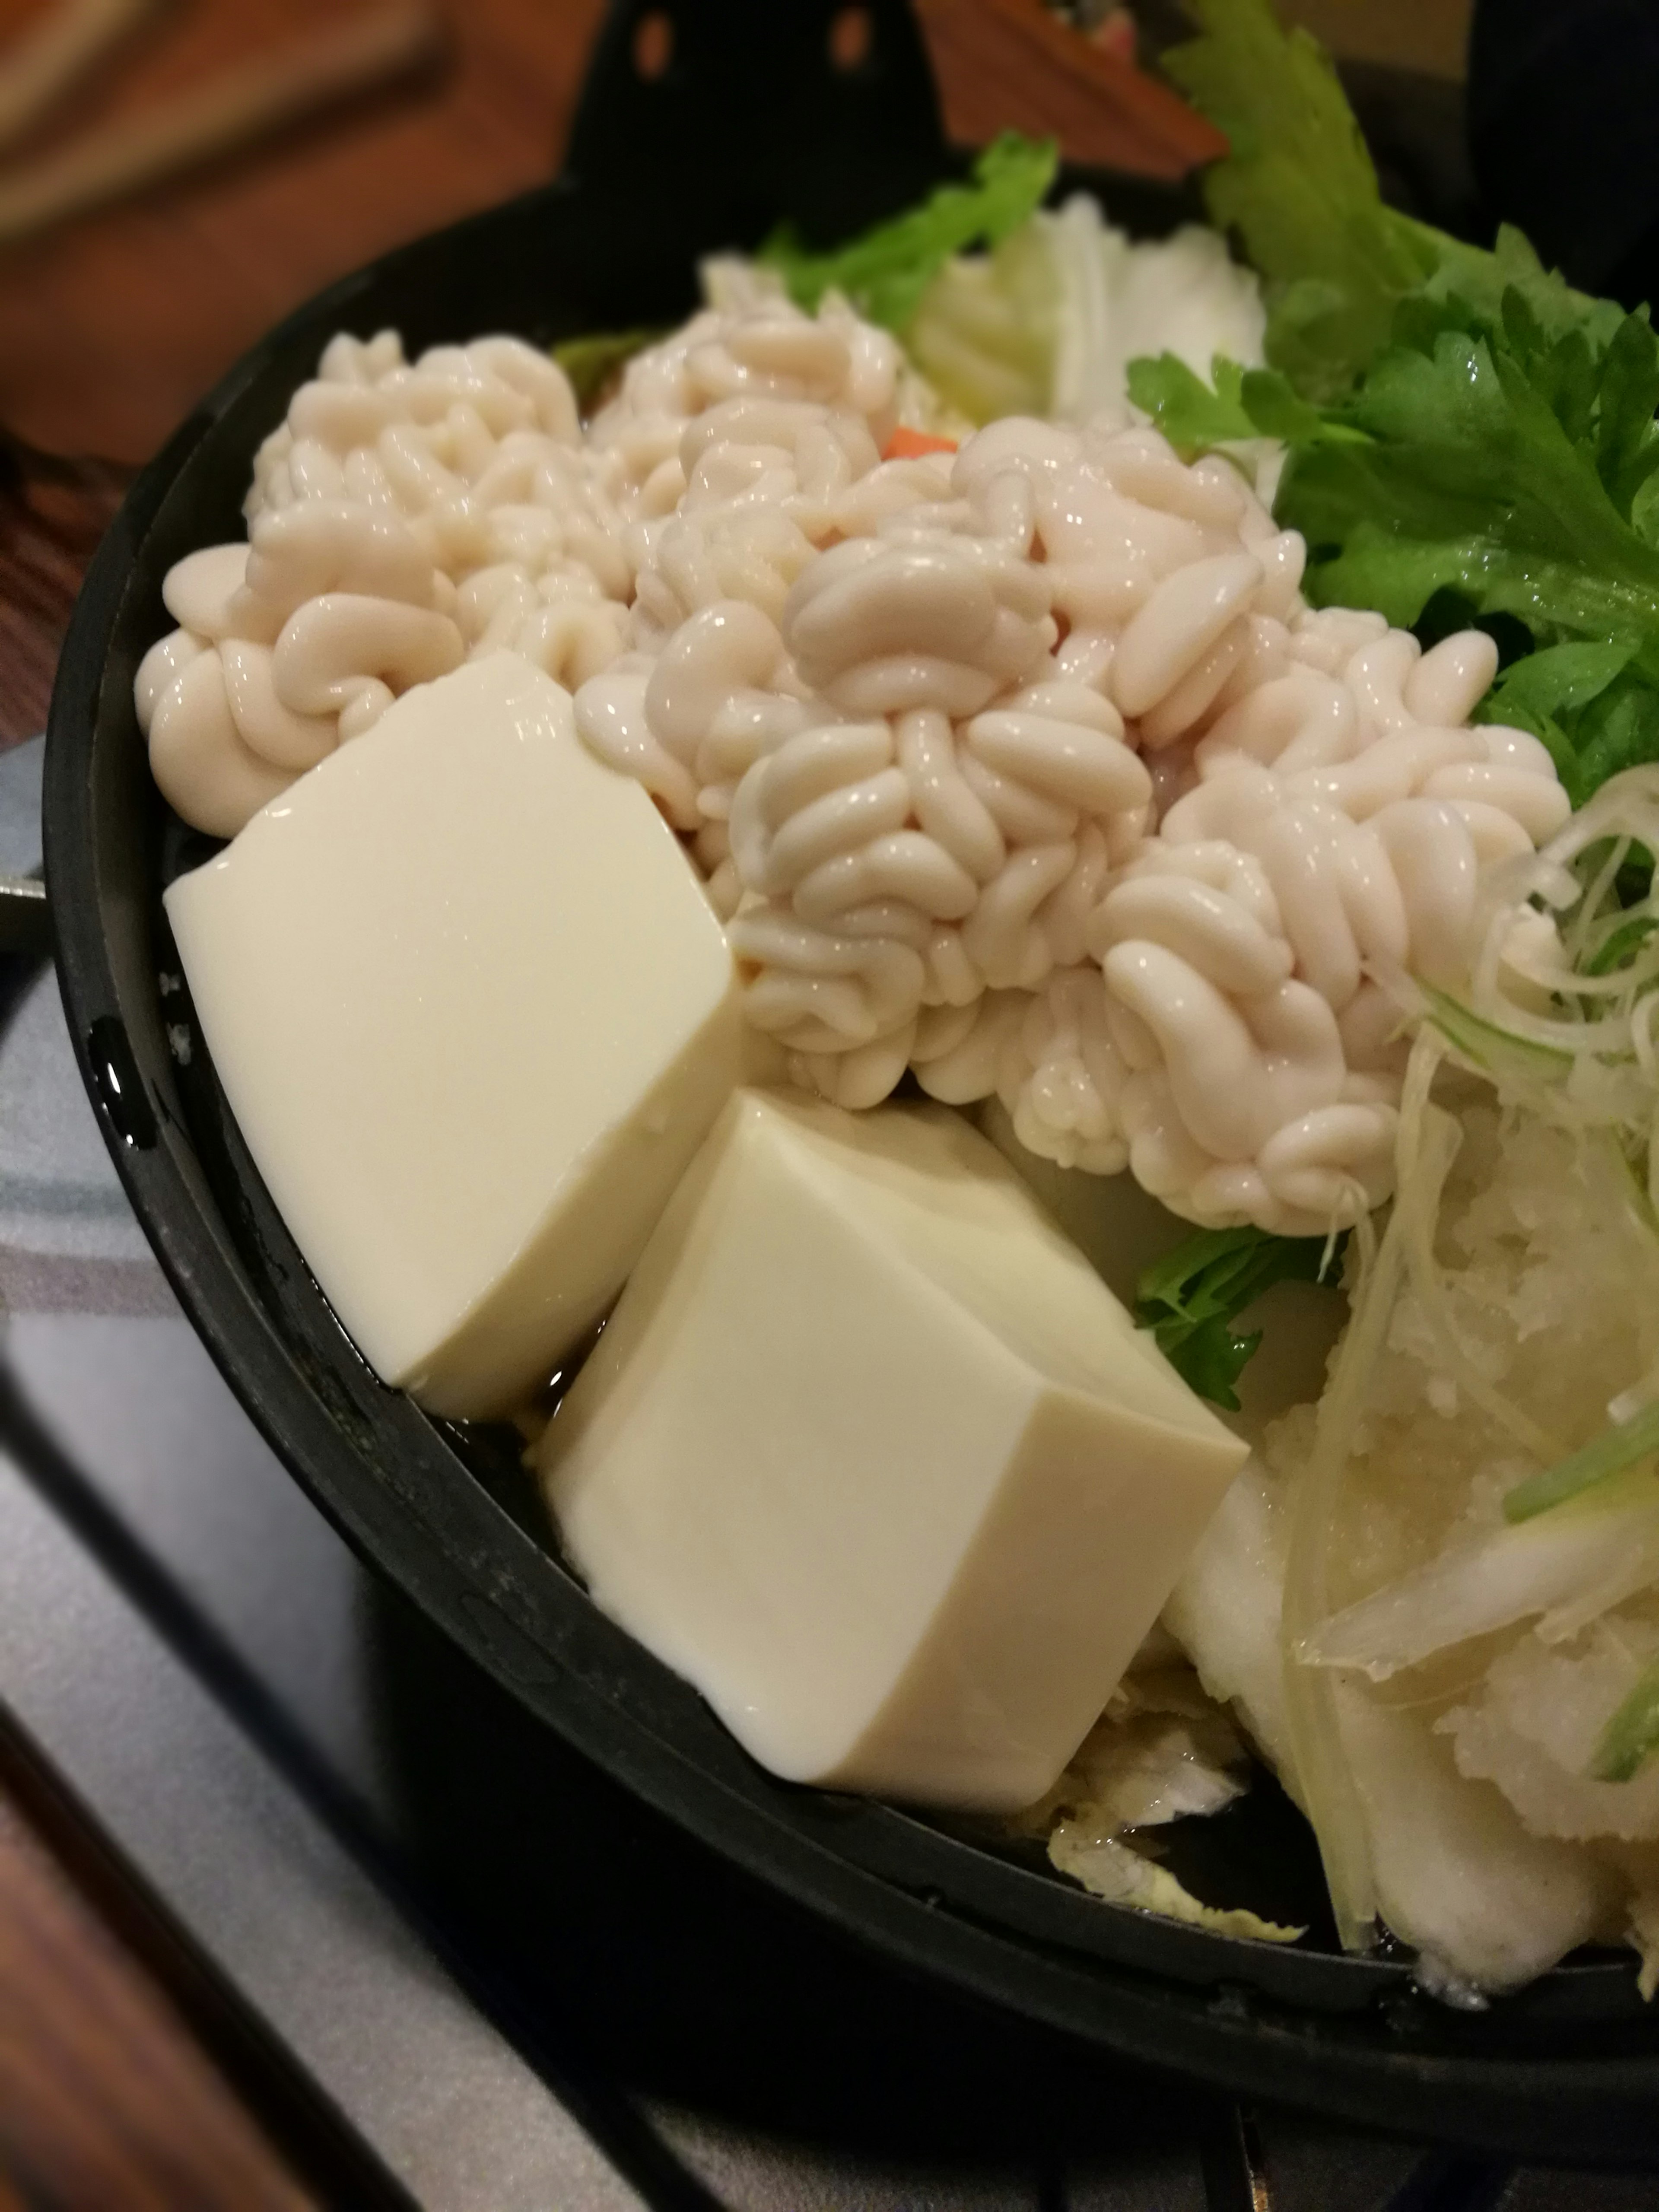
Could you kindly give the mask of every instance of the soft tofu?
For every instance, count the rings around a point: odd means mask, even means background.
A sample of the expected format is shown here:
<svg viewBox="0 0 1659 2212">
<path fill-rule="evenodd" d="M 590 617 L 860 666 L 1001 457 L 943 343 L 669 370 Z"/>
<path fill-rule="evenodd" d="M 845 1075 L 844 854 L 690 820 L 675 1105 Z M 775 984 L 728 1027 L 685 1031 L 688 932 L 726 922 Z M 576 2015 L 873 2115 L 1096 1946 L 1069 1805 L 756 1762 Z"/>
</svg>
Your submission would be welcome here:
<svg viewBox="0 0 1659 2212">
<path fill-rule="evenodd" d="M 890 1107 L 860 1115 L 746 1089 L 730 1103 L 653 1236 L 610 1323 L 539 1446 L 538 1464 L 568 1548 L 601 1606 L 698 1688 L 758 1760 L 787 1778 L 957 1807 L 1006 1810 L 1033 1802 L 1053 1784 L 1139 1645 L 1246 1451 L 1194 1395 L 986 1139 L 946 1109 Z"/>
<path fill-rule="evenodd" d="M 547 1376 L 612 1301 L 738 1076 L 742 1027 L 737 979 L 724 936 L 675 838 L 641 787 L 596 761 L 576 738 L 568 694 L 520 657 L 502 653 L 408 692 L 369 732 L 339 749 L 252 819 L 220 856 L 173 884 L 165 899 L 201 1028 L 242 1134 L 282 1215 L 343 1323 L 378 1373 L 445 1416 L 503 1413 Z"/>
</svg>

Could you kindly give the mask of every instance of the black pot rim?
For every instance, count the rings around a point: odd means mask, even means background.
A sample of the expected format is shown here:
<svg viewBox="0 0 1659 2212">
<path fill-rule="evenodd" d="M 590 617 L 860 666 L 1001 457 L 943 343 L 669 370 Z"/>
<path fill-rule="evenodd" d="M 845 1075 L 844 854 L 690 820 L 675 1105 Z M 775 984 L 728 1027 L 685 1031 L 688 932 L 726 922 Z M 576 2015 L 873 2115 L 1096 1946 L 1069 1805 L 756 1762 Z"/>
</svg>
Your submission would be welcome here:
<svg viewBox="0 0 1659 2212">
<path fill-rule="evenodd" d="M 559 183 L 402 249 L 319 295 L 244 356 L 138 477 L 89 568 L 64 646 L 50 720 L 43 799 L 46 862 L 62 995 L 80 1070 L 129 1199 L 185 1310 L 240 1401 L 290 1470 L 356 1550 L 544 1723 L 702 1842 L 884 1955 L 1107 2049 L 1243 2092 L 1498 2151 L 1607 2162 L 1659 2161 L 1659 2036 L 1632 1996 L 1632 1965 L 1571 1963 L 1479 2020 L 1443 2013 L 1414 1994 L 1403 1961 L 1283 1952 L 1091 1900 L 894 1809 L 779 1784 L 688 1714 L 691 1694 L 611 1624 L 474 1478 L 438 1431 L 424 1425 L 453 1479 L 454 1522 L 397 1492 L 361 1449 L 364 1421 L 391 1455 L 422 1452 L 407 1407 L 340 1353 L 350 1418 L 330 1403 L 262 1300 L 202 1164 L 174 1085 L 140 1040 L 161 1025 L 154 945 L 159 915 L 133 890 L 153 878 L 156 807 L 132 779 L 143 759 L 118 640 L 154 606 L 167 551 L 162 520 L 216 441 L 249 459 L 249 424 L 285 374 L 338 327 L 375 327 L 400 301 L 428 296 L 441 269 L 487 263 L 503 240 L 556 229 L 573 191 Z M 289 1289 L 323 1339 L 337 1329 L 309 1278 Z"/>
</svg>

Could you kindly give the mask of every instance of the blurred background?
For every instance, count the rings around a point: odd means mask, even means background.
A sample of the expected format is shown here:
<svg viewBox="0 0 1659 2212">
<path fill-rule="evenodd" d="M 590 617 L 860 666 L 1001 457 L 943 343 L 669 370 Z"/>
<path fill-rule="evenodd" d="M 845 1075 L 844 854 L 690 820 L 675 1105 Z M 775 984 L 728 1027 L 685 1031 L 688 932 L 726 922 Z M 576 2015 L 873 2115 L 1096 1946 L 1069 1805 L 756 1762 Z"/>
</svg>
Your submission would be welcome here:
<svg viewBox="0 0 1659 2212">
<path fill-rule="evenodd" d="M 0 425 L 47 451 L 142 461 L 228 365 L 285 311 L 330 280 L 396 244 L 541 182 L 558 167 L 600 0 L 0 0 Z M 1121 10 L 1087 9 L 1084 31 L 1031 0 L 921 0 L 951 137 L 977 145 L 1002 126 L 1057 132 L 1069 159 L 1108 169 L 1155 166 L 1129 67 L 1137 30 Z M 1369 106 L 1390 92 L 1435 133 L 1455 118 L 1472 0 L 1292 0 L 1281 12 L 1309 25 L 1352 70 Z M 8 88 L 49 43 L 80 27 L 82 64 L 31 118 Z M 1181 27 L 1177 0 L 1155 0 L 1138 10 L 1141 54 L 1149 58 Z M 190 156 L 190 132 L 220 101 L 223 150 Z M 111 143 L 133 156 L 127 175 L 89 173 Z M 172 148 L 135 134 L 173 125 Z M 856 43 L 858 9 L 850 7 L 843 36 Z"/>
<path fill-rule="evenodd" d="M 0 0 L 0 747 L 40 730 L 74 588 L 125 481 L 243 350 L 300 301 L 386 249 L 532 186 L 557 171 L 604 0 Z M 1152 76 L 1159 51 L 1185 33 L 1180 1 L 918 0 L 951 139 L 977 147 L 1006 126 L 1058 137 L 1067 159 L 1090 167 L 1177 180 L 1213 149 L 1211 134 Z M 1465 150 L 1462 76 L 1474 0 L 1289 0 L 1283 12 L 1312 28 L 1340 59 L 1391 198 L 1455 231 L 1480 220 Z M 835 17 L 837 60 L 855 68 L 869 26 L 855 0 Z M 646 21 L 641 66 L 661 66 L 670 42 Z"/>
</svg>

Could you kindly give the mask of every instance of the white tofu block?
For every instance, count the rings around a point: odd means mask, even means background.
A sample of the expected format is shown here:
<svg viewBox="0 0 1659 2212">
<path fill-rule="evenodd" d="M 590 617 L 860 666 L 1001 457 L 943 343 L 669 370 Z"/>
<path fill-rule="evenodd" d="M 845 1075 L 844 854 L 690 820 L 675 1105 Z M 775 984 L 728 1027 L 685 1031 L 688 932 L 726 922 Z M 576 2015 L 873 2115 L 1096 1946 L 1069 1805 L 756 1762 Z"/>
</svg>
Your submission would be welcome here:
<svg viewBox="0 0 1659 2212">
<path fill-rule="evenodd" d="M 378 1373 L 445 1416 L 503 1413 L 547 1376 L 615 1297 L 681 1175 L 739 1078 L 742 1024 L 736 975 L 723 933 L 672 834 L 641 787 L 599 763 L 578 740 L 568 693 L 519 656 L 501 653 L 406 693 L 370 732 L 340 748 L 253 818 L 220 856 L 173 884 L 165 900 L 202 1030 L 240 1128 L 280 1212 L 341 1321 Z"/>
<path fill-rule="evenodd" d="M 747 1089 L 730 1103 L 653 1235 L 608 1326 L 538 1448 L 538 1466 L 565 1540 L 599 1605 L 698 1687 L 760 1762 L 788 1778 L 963 1808 L 1013 1809 L 1042 1796 L 1094 1722 L 1246 1452 L 1186 1386 L 986 1139 L 948 1109 L 890 1107 L 863 1115 Z"/>
</svg>

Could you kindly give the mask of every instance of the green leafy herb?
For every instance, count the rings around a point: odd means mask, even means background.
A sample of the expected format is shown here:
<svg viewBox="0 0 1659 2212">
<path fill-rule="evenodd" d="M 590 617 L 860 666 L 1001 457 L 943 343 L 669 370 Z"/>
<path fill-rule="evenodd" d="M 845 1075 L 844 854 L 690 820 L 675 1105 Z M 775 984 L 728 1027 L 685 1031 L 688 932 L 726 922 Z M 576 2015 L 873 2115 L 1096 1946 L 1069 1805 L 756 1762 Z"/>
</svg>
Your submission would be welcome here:
<svg viewBox="0 0 1659 2212">
<path fill-rule="evenodd" d="M 1237 365 L 1218 356 L 1212 364 L 1213 389 L 1174 353 L 1167 352 L 1156 358 L 1143 357 L 1128 364 L 1127 393 L 1133 404 L 1153 417 L 1163 434 L 1176 447 L 1192 453 L 1261 435 L 1243 398 L 1243 373 Z"/>
<path fill-rule="evenodd" d="M 1048 193 L 1058 163 L 1058 146 L 1004 132 L 977 158 L 970 184 L 943 185 L 921 205 L 882 223 L 848 244 L 823 254 L 809 251 L 786 225 L 761 248 L 759 258 L 779 270 L 793 298 L 810 312 L 830 289 L 841 292 L 863 316 L 897 332 L 907 329 L 930 285 L 951 257 L 973 246 L 997 246 L 1030 216 Z"/>
<path fill-rule="evenodd" d="M 1619 679 L 1581 713 L 1561 726 L 1572 757 L 1562 775 L 1563 784 L 1577 806 L 1609 777 L 1628 768 L 1659 758 L 1659 694 L 1644 678 L 1633 672 Z"/>
<path fill-rule="evenodd" d="M 607 384 L 629 361 L 662 336 L 660 331 L 636 330 L 622 332 L 583 336 L 563 341 L 551 348 L 552 358 L 569 380 L 580 407 L 586 412 L 596 403 Z"/>
<path fill-rule="evenodd" d="M 1577 804 L 1626 760 L 1612 760 L 1628 724 L 1630 710 L 1619 701 L 1631 688 L 1616 684 L 1636 651 L 1633 639 L 1604 643 L 1571 643 L 1542 648 L 1522 658 L 1501 674 L 1474 714 L 1474 720 L 1519 727 L 1537 735 L 1548 749 L 1564 784 Z M 1638 683 L 1633 689 L 1659 707 L 1659 699 Z M 1643 757 L 1638 743 L 1628 749 L 1632 759 Z"/>
<path fill-rule="evenodd" d="M 1310 592 L 1318 603 L 1374 607 L 1401 627 L 1414 623 L 1436 591 L 1451 589 L 1477 614 L 1517 616 L 1540 644 L 1584 641 L 1626 642 L 1649 677 L 1659 677 L 1659 553 L 1630 523 L 1631 484 L 1641 468 L 1659 465 L 1659 438 L 1650 408 L 1644 425 L 1630 422 L 1628 355 L 1638 348 L 1650 355 L 1659 378 L 1659 343 L 1644 317 L 1627 317 L 1611 343 L 1596 352 L 1582 328 L 1550 341 L 1534 319 L 1510 316 L 1520 293 L 1506 292 L 1500 326 L 1466 308 L 1454 325 L 1443 308 L 1438 329 L 1390 344 L 1374 361 L 1358 390 L 1293 440 L 1276 510 L 1318 552 Z M 1247 386 L 1244 404 L 1258 422 L 1265 416 Z"/>
<path fill-rule="evenodd" d="M 1635 651 L 1632 641 L 1567 644 L 1537 651 L 1515 663 L 1498 678 L 1477 713 L 1477 720 L 1522 726 L 1538 732 L 1551 720 L 1560 721 L 1574 715 L 1601 694 L 1626 665 Z"/>
<path fill-rule="evenodd" d="M 1183 451 L 1271 435 L 1288 447 L 1275 515 L 1309 543 L 1308 594 L 1314 604 L 1373 608 L 1402 628 L 1420 625 L 1432 600 L 1468 619 L 1522 626 L 1537 651 L 1508 672 L 1484 714 L 1532 730 L 1548 747 L 1575 805 L 1624 768 L 1659 759 L 1659 346 L 1648 317 L 1580 294 L 1541 265 L 1524 236 L 1506 228 L 1491 252 L 1462 244 L 1388 208 L 1334 71 L 1306 33 L 1279 28 L 1270 0 L 1194 0 L 1202 35 L 1167 58 L 1171 72 L 1231 140 L 1231 152 L 1206 178 L 1212 217 L 1236 230 L 1267 285 L 1268 369 L 1246 373 L 1218 362 L 1212 390 L 1167 357 L 1132 365 L 1130 392 Z"/>
<path fill-rule="evenodd" d="M 1237 1410 L 1237 1380 L 1261 1343 L 1260 1330 L 1239 1336 L 1230 1324 L 1269 1287 L 1282 1280 L 1334 1281 L 1336 1260 L 1345 1239 L 1286 1238 L 1249 1226 L 1197 1233 L 1143 1273 L 1137 1285 L 1136 1323 L 1152 1331 L 1160 1349 L 1196 1393 L 1231 1410 Z"/>
<path fill-rule="evenodd" d="M 1201 35 L 1164 57 L 1165 69 L 1230 140 L 1230 153 L 1205 175 L 1207 209 L 1218 227 L 1235 231 L 1263 282 L 1268 307 L 1266 356 L 1304 397 L 1327 402 L 1345 393 L 1394 336 L 1400 304 L 1457 299 L 1492 317 L 1506 289 L 1519 283 L 1529 289 L 1545 330 L 1556 337 L 1590 318 L 1604 341 L 1622 312 L 1610 303 L 1593 301 L 1542 270 L 1521 234 L 1510 231 L 1492 252 L 1464 244 L 1386 205 L 1362 135 L 1329 59 L 1307 31 L 1281 28 L 1270 0 L 1191 0 Z"/>
<path fill-rule="evenodd" d="M 1559 303 L 1546 287 L 1515 285 L 1504 293 L 1496 320 L 1449 300 L 1425 319 L 1409 302 L 1399 313 L 1402 337 L 1379 354 L 1352 398 L 1322 413 L 1320 428 L 1292 442 L 1277 507 L 1281 522 L 1301 530 L 1316 553 L 1308 589 L 1317 604 L 1373 606 L 1401 627 L 1416 623 L 1436 592 L 1451 590 L 1474 616 L 1517 617 L 1541 649 L 1536 666 L 1519 663 L 1490 712 L 1533 729 L 1550 748 L 1576 805 L 1621 769 L 1659 757 L 1659 554 L 1632 523 L 1632 508 L 1659 462 L 1653 407 L 1659 392 L 1659 343 L 1644 315 L 1622 317 L 1610 330 L 1599 313 L 1552 335 Z"/>
<path fill-rule="evenodd" d="M 1598 948 L 1580 963 L 1581 973 L 1589 976 L 1607 975 L 1629 964 L 1659 924 L 1659 920 L 1649 914 L 1633 915 L 1619 926 L 1604 939 Z"/>
<path fill-rule="evenodd" d="M 1413 628 L 1437 595 L 1449 594 L 1468 618 L 1514 617 L 1540 650 L 1510 670 L 1484 714 L 1533 730 L 1547 745 L 1576 805 L 1620 769 L 1659 757 L 1659 544 L 1644 533 L 1659 518 L 1658 339 L 1645 317 L 1577 301 L 1512 234 L 1488 261 L 1509 280 L 1479 305 L 1427 285 L 1396 304 L 1394 332 L 1346 396 L 1314 406 L 1281 372 L 1218 366 L 1213 391 L 1165 358 L 1133 366 L 1130 392 L 1184 451 L 1254 434 L 1283 439 L 1288 453 L 1274 508 L 1280 525 L 1301 531 L 1310 550 L 1305 591 L 1315 604 L 1374 608 L 1399 627 Z"/>
<path fill-rule="evenodd" d="M 1245 369 L 1220 356 L 1212 363 L 1212 389 L 1173 352 L 1156 357 L 1140 357 L 1127 366 L 1130 400 L 1153 417 L 1171 444 L 1191 453 L 1243 440 L 1269 436 L 1293 445 L 1297 441 L 1369 444 L 1365 432 L 1350 428 L 1301 398 L 1279 372 Z"/>
<path fill-rule="evenodd" d="M 1395 304 L 1439 265 L 1438 235 L 1382 204 L 1371 159 L 1328 58 L 1305 30 L 1283 31 L 1268 0 L 1194 0 L 1201 35 L 1164 57 L 1167 72 L 1230 141 L 1230 154 L 1208 171 L 1204 183 L 1208 211 L 1218 228 L 1237 230 L 1250 262 L 1266 281 L 1268 307 L 1267 358 L 1310 398 L 1328 399 L 1345 390 L 1388 336 Z"/>
<path fill-rule="evenodd" d="M 1614 1782 L 1630 1781 L 1659 1747 L 1659 1660 L 1650 1663 L 1609 1719 L 1598 1741 L 1591 1763 L 1591 1773 L 1598 1779 Z"/>
</svg>

